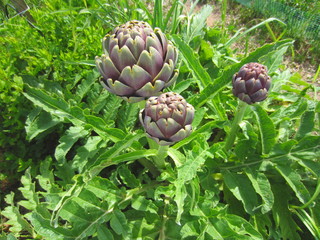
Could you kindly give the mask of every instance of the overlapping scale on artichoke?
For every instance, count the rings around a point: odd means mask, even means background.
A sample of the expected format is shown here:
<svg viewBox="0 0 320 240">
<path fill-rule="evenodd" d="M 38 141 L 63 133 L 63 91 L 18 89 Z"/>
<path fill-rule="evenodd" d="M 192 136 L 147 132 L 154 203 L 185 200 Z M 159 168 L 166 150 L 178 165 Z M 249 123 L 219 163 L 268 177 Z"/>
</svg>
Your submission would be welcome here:
<svg viewBox="0 0 320 240">
<path fill-rule="evenodd" d="M 107 90 L 121 97 L 130 102 L 138 102 L 152 96 L 158 95 L 160 91 L 172 84 L 178 75 L 178 71 L 175 67 L 177 60 L 177 51 L 173 44 L 166 37 L 159 28 L 152 29 L 148 23 L 134 20 L 126 23 L 116 28 L 111 34 L 107 34 L 103 40 L 103 44 L 104 54 L 100 57 L 96 57 L 96 64 L 102 76 L 101 83 Z"/>
<path fill-rule="evenodd" d="M 240 69 L 238 73 L 234 74 L 232 82 L 233 84 L 233 94 L 241 100 L 249 104 L 253 104 L 253 103 L 262 101 L 266 99 L 268 95 L 268 91 L 271 85 L 271 79 L 268 75 L 267 71 L 267 67 L 261 64 L 252 62 L 244 65 Z"/>
<path fill-rule="evenodd" d="M 192 123 L 194 116 L 194 107 L 186 102 L 186 101 L 183 97 L 176 93 L 168 92 L 169 93 L 164 93 L 157 97 L 150 97 L 147 101 L 144 109 L 140 111 L 139 117 L 141 123 L 145 129 L 147 136 L 155 140 L 158 144 L 163 145 L 169 145 L 179 141 L 189 136 L 192 131 L 191 123 Z"/>
</svg>

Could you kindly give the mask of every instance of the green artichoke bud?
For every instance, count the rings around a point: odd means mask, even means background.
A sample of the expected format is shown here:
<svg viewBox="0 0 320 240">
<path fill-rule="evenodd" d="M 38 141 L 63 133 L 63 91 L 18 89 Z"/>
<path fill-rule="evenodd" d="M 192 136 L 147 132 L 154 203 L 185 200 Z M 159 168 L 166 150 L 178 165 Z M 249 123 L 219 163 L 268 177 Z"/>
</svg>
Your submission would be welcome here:
<svg viewBox="0 0 320 240">
<path fill-rule="evenodd" d="M 164 93 L 157 97 L 152 97 L 147 100 L 145 107 L 145 109 L 141 110 L 139 116 L 141 123 L 145 129 L 147 136 L 155 140 L 158 144 L 163 145 L 169 145 L 179 141 L 189 136 L 192 131 L 191 123 L 192 123 L 194 116 L 194 107 L 186 102 L 186 101 L 183 97 L 176 93 L 168 92 L 169 93 Z"/>
<path fill-rule="evenodd" d="M 159 95 L 159 92 L 173 83 L 178 76 L 178 72 L 175 68 L 177 61 L 177 51 L 172 42 L 168 41 L 166 37 L 159 28 L 152 29 L 148 23 L 134 20 L 126 23 L 114 29 L 113 33 L 106 35 L 103 40 L 103 46 L 104 54 L 100 57 L 96 57 L 96 64 L 102 76 L 101 83 L 107 90 L 121 97 L 130 102 L 138 102 L 152 96 Z"/>
<path fill-rule="evenodd" d="M 232 84 L 233 82 L 233 94 L 241 100 L 249 104 L 253 104 L 253 103 L 262 101 L 267 98 L 268 92 L 271 85 L 271 79 L 268 75 L 267 71 L 267 67 L 261 64 L 257 63 L 250 63 L 243 65 L 240 69 L 238 73 L 234 74 Z"/>
</svg>

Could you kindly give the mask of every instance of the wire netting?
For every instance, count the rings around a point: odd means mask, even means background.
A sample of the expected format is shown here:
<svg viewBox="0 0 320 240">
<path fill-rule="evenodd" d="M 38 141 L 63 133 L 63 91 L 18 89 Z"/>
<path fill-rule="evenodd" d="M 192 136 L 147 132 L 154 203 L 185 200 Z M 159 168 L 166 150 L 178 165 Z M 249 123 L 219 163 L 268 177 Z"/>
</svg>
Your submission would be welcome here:
<svg viewBox="0 0 320 240">
<path fill-rule="evenodd" d="M 318 42 L 320 42 L 320 1 L 300 1 L 300 4 L 295 4 L 299 7 L 292 6 L 286 3 L 280 1 L 270 0 L 235 0 L 235 1 L 264 15 L 270 17 L 275 17 L 281 20 L 287 24 L 289 34 L 295 37 L 311 40 Z"/>
</svg>

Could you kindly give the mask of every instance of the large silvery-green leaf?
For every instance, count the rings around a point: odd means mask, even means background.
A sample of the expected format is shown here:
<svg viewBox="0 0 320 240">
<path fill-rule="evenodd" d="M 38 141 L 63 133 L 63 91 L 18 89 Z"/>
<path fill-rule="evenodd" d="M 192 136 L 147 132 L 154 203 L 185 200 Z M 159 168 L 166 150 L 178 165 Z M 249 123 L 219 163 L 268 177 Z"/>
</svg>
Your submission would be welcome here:
<svg viewBox="0 0 320 240">
<path fill-rule="evenodd" d="M 224 182 L 228 188 L 238 200 L 242 202 L 245 210 L 246 210 L 246 212 L 252 215 L 256 212 L 259 205 L 256 192 L 248 178 L 248 177 L 242 174 L 239 174 L 228 171 L 223 171 L 223 178 Z"/>
<path fill-rule="evenodd" d="M 267 154 L 270 152 L 276 141 L 276 133 L 274 125 L 272 121 L 268 115 L 262 107 L 258 105 L 254 105 L 256 106 L 252 106 L 253 113 L 255 114 L 259 128 L 260 135 L 262 148 L 262 152 L 263 154 Z"/>
<path fill-rule="evenodd" d="M 274 197 L 272 192 L 270 183 L 268 179 L 265 174 L 260 172 L 256 169 L 247 168 L 245 172 L 249 179 L 252 184 L 252 185 L 255 190 L 260 196 L 262 200 L 262 204 L 257 208 L 261 207 L 261 213 L 264 214 L 270 211 L 272 208 L 274 201 Z"/>
<path fill-rule="evenodd" d="M 293 219 L 292 213 L 289 211 L 288 202 L 291 197 L 291 196 L 288 190 L 285 185 L 278 184 L 271 187 L 275 197 L 275 200 L 274 205 L 272 209 L 273 213 L 273 216 L 277 229 L 281 231 L 280 234 L 281 235 L 283 239 L 289 240 L 294 239 L 298 240 L 301 238 L 300 237 L 298 233 L 298 227 L 296 223 Z"/>
<path fill-rule="evenodd" d="M 279 162 L 275 167 L 295 193 L 297 197 L 302 203 L 306 203 L 310 198 L 310 195 L 307 189 L 302 182 L 301 176 L 295 171 L 292 168 L 288 167 L 288 163 L 284 162 Z"/>
</svg>

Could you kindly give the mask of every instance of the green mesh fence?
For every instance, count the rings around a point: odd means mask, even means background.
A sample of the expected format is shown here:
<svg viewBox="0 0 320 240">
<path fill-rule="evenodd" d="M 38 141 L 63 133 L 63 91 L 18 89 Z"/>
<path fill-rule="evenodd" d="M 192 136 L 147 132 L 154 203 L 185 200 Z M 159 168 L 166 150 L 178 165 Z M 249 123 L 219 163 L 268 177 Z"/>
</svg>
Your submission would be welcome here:
<svg viewBox="0 0 320 240">
<path fill-rule="evenodd" d="M 297 8 L 281 2 L 273 0 L 234 0 L 237 2 L 258 12 L 259 12 L 265 16 L 271 17 L 275 17 L 281 20 L 287 24 L 289 33 L 293 36 L 299 38 L 313 40 L 320 43 L 320 0 L 313 2 L 313 5 L 310 5 L 310 1 L 299 1 L 309 5 L 310 11 L 305 11 L 300 8 Z"/>
</svg>

